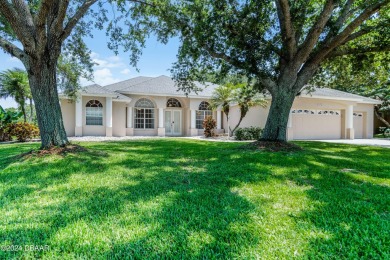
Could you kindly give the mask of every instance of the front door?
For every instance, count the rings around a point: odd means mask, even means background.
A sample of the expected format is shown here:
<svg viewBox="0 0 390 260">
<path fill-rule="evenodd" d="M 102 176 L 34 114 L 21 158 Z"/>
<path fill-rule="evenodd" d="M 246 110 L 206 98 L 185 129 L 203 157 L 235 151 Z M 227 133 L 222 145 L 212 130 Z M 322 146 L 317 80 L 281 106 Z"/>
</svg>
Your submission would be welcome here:
<svg viewBox="0 0 390 260">
<path fill-rule="evenodd" d="M 181 117 L 182 111 L 180 110 L 166 110 L 165 113 L 165 133 L 166 135 L 177 136 L 181 135 L 181 130 L 182 126 L 181 125 Z"/>
</svg>

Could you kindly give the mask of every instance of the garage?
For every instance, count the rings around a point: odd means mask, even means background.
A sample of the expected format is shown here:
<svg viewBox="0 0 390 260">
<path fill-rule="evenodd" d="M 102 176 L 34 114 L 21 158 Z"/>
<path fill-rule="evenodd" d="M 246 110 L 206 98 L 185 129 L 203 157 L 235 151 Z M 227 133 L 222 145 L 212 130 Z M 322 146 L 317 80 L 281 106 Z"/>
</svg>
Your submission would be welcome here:
<svg viewBox="0 0 390 260">
<path fill-rule="evenodd" d="M 364 117 L 363 113 L 358 112 L 354 112 L 353 115 L 354 133 L 355 136 L 354 137 L 358 139 L 362 139 L 364 135 L 363 127 L 364 123 Z"/>
<path fill-rule="evenodd" d="M 304 109 L 294 109 L 291 111 L 292 117 L 293 139 L 299 140 L 322 139 L 341 139 L 341 110 L 326 110 Z"/>
</svg>

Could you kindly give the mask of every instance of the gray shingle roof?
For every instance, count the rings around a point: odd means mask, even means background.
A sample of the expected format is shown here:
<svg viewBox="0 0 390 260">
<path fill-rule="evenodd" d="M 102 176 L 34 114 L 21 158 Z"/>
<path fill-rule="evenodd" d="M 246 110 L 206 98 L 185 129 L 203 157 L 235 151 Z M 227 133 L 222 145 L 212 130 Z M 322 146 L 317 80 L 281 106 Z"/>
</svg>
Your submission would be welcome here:
<svg viewBox="0 0 390 260">
<path fill-rule="evenodd" d="M 178 91 L 177 85 L 172 78 L 163 75 L 156 77 L 147 77 L 141 76 L 109 85 L 104 87 L 96 84 L 84 87 L 82 93 L 91 95 L 96 94 L 117 96 L 117 100 L 131 100 L 131 98 L 121 94 L 135 94 L 158 95 L 185 96 L 184 91 Z M 301 93 L 301 96 L 323 98 L 336 98 L 355 101 L 362 103 L 378 104 L 380 101 L 373 99 L 337 90 L 326 88 L 315 87 L 310 89 L 308 85 Z M 193 92 L 188 95 L 191 97 L 211 97 L 214 90 L 218 85 L 210 83 L 203 84 L 199 82 L 193 82 L 197 87 L 201 89 L 197 94 Z"/>
<path fill-rule="evenodd" d="M 153 77 L 138 76 L 138 77 L 133 78 L 123 81 L 108 85 L 103 88 L 105 88 L 112 91 L 117 91 L 128 87 L 134 85 L 141 83 L 148 80 L 153 79 Z"/>
<path fill-rule="evenodd" d="M 155 78 L 149 77 L 139 77 L 132 79 L 113 84 L 108 86 L 111 90 L 115 90 L 116 92 L 128 94 L 143 94 L 166 95 L 179 95 L 183 96 L 186 94 L 182 91 L 178 91 L 177 85 L 173 79 L 167 76 L 163 75 Z M 188 95 L 191 96 L 198 96 L 209 97 L 212 95 L 213 91 L 218 85 L 210 83 L 202 84 L 199 82 L 194 82 L 195 85 L 202 90 L 196 94 L 193 92 Z"/>
<path fill-rule="evenodd" d="M 109 90 L 97 84 L 93 84 L 93 85 L 86 86 L 82 88 L 81 94 L 94 95 L 109 95 L 114 96 L 114 99 L 119 100 L 124 100 L 129 101 L 132 99 L 128 97 L 117 92 Z"/>
<path fill-rule="evenodd" d="M 305 89 L 302 92 L 302 96 L 306 96 L 323 97 L 335 97 L 343 99 L 347 99 L 359 101 L 365 103 L 372 103 L 376 104 L 381 102 L 380 101 L 370 98 L 354 94 L 333 89 L 325 88 L 313 87 L 312 91 Z"/>
</svg>

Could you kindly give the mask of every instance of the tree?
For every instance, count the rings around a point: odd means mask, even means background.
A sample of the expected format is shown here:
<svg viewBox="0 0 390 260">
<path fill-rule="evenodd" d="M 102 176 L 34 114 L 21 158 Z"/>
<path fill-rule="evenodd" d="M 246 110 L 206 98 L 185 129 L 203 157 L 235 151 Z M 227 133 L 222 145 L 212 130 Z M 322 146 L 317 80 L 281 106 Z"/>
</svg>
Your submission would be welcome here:
<svg viewBox="0 0 390 260">
<path fill-rule="evenodd" d="M 24 65 L 28 74 L 29 82 L 37 114 L 37 119 L 40 130 L 42 148 L 47 148 L 51 146 L 65 146 L 68 142 L 63 124 L 63 120 L 59 103 L 56 67 L 61 54 L 80 66 L 86 71 L 91 71 L 93 64 L 90 58 L 90 52 L 83 41 L 83 37 L 90 36 L 93 25 L 102 30 L 106 24 L 107 33 L 110 38 L 109 47 L 117 53 L 120 46 L 126 51 L 130 51 L 131 63 L 135 64 L 140 53 L 140 49 L 144 44 L 149 25 L 147 24 L 127 22 L 121 23 L 124 16 L 131 17 L 137 17 L 138 5 L 142 5 L 142 0 L 110 2 L 110 10 L 114 9 L 122 14 L 110 20 L 107 13 L 107 3 L 96 0 L 48 0 L 28 1 L 16 0 L 12 1 L 6 0 L 0 0 L 0 46 L 4 51 L 20 60 Z M 123 31 L 124 25 L 128 28 L 127 32 Z M 90 8 L 95 5 L 95 9 Z"/>
<path fill-rule="evenodd" d="M 24 122 L 27 122 L 27 115 L 25 107 L 26 107 L 26 100 L 30 99 L 30 109 L 32 109 L 31 99 L 32 99 L 28 81 L 27 73 L 21 69 L 15 68 L 14 69 L 5 71 L 0 73 L 0 98 L 5 98 L 10 97 L 14 98 L 14 99 L 19 106 L 19 108 L 23 115 Z"/>
<path fill-rule="evenodd" d="M 261 106 L 265 107 L 268 103 L 264 96 L 256 91 L 250 83 L 246 82 L 244 83 L 227 83 L 216 88 L 214 91 L 210 100 L 210 105 L 212 109 L 216 109 L 220 106 L 227 119 L 228 135 L 233 136 L 235 131 L 239 126 L 249 110 L 249 108 L 256 106 Z M 234 103 L 238 105 L 240 112 L 240 117 L 238 122 L 233 129 L 229 126 L 229 118 L 230 106 Z"/>
<path fill-rule="evenodd" d="M 289 113 L 296 95 L 312 78 L 322 63 L 346 55 L 355 55 L 364 53 L 390 51 L 390 38 L 389 0 L 357 0 L 291 1 L 287 0 L 259 1 L 219 0 L 175 1 L 165 0 L 164 5 L 158 0 L 162 8 L 149 11 L 160 20 L 161 27 L 158 31 L 162 40 L 166 41 L 168 37 L 177 34 L 181 40 L 177 61 L 172 68 L 172 72 L 181 89 L 189 92 L 194 88 L 190 81 L 202 79 L 207 71 L 214 70 L 229 73 L 235 72 L 245 75 L 250 79 L 256 79 L 256 87 L 257 91 L 268 90 L 272 97 L 270 110 L 262 137 L 264 140 L 277 141 L 286 141 L 286 132 Z"/>
<path fill-rule="evenodd" d="M 380 112 L 390 112 L 390 53 L 373 53 L 347 57 L 342 58 L 338 58 L 332 62 L 325 62 L 321 67 L 318 74 L 313 78 L 312 83 L 319 86 L 323 86 L 340 90 L 376 99 L 382 101 L 382 104 L 375 106 L 375 114 L 378 119 L 390 129 L 390 122 L 386 121 L 381 115 Z"/>
<path fill-rule="evenodd" d="M 233 85 L 229 84 L 231 85 L 222 85 L 216 88 L 215 89 L 210 99 L 210 105 L 213 110 L 214 110 L 220 107 L 225 115 L 227 120 L 228 130 L 228 136 L 230 136 L 229 121 L 230 103 L 232 102 L 233 96 Z"/>
<path fill-rule="evenodd" d="M 234 91 L 233 98 L 233 102 L 236 102 L 240 110 L 240 117 L 238 122 L 234 128 L 232 130 L 229 126 L 229 129 L 232 135 L 234 135 L 234 133 L 240 125 L 243 119 L 247 114 L 249 110 L 251 107 L 260 106 L 265 107 L 268 103 L 264 95 L 260 94 L 252 85 L 244 84 L 241 85 L 241 86 Z"/>
</svg>

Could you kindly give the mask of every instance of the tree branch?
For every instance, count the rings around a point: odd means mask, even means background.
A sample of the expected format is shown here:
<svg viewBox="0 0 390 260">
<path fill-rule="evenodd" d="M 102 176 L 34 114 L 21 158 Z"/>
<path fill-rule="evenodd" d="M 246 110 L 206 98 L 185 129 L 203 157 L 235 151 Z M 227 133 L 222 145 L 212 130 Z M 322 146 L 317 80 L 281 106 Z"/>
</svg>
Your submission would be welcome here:
<svg viewBox="0 0 390 260">
<path fill-rule="evenodd" d="M 225 61 L 230 64 L 239 68 L 243 68 L 245 65 L 246 64 L 242 62 L 227 55 L 223 53 L 217 52 L 205 44 L 203 46 L 207 52 L 208 52 L 211 57 L 224 60 Z"/>
<path fill-rule="evenodd" d="M 61 32 L 66 15 L 67 10 L 69 5 L 69 0 L 61 0 L 58 11 L 58 14 L 56 19 L 54 23 L 55 25 L 54 27 L 56 32 Z"/>
<path fill-rule="evenodd" d="M 283 45 L 285 49 L 287 52 L 287 60 L 292 60 L 295 54 L 296 50 L 296 41 L 291 19 L 290 7 L 288 1 L 289 0 L 276 0 L 275 2 L 276 4 L 280 27 L 281 28 Z"/>
<path fill-rule="evenodd" d="M 331 16 L 332 12 L 335 8 L 335 4 L 333 0 L 328 0 L 325 4 L 324 8 L 319 16 L 318 20 L 315 23 L 310 30 L 305 40 L 301 45 L 296 56 L 298 59 L 300 64 L 307 60 L 307 59 L 312 51 L 320 36 L 326 24 Z"/>
<path fill-rule="evenodd" d="M 313 62 L 320 63 L 328 54 L 341 45 L 342 45 L 349 36 L 353 35 L 352 33 L 366 20 L 373 14 L 377 12 L 381 7 L 389 3 L 390 0 L 385 0 L 378 3 L 373 4 L 368 7 L 357 17 L 339 34 L 323 44 L 323 47 L 310 58 Z"/>
<path fill-rule="evenodd" d="M 25 19 L 23 18 L 27 18 L 18 12 L 12 4 L 7 0 L 0 0 L 0 13 L 7 21 L 10 25 L 12 29 L 21 43 L 24 45 L 25 49 L 29 50 L 30 48 L 34 48 L 34 44 L 33 39 L 31 32 L 32 33 L 33 28 L 26 28 L 27 22 L 23 20 Z"/>
<path fill-rule="evenodd" d="M 46 19 L 48 14 L 50 10 L 50 5 L 54 3 L 52 2 L 55 0 L 42 0 L 40 6 L 40 7 L 36 15 L 34 15 L 34 23 L 35 23 L 37 27 L 39 27 L 45 24 L 46 24 Z"/>
<path fill-rule="evenodd" d="M 21 60 L 22 62 L 25 57 L 25 53 L 22 50 L 12 43 L 1 37 L 0 38 L 0 47 L 6 52 L 12 56 L 13 56 Z"/>
<path fill-rule="evenodd" d="M 390 128 L 390 123 L 385 120 L 379 113 L 379 109 L 378 106 L 374 106 L 374 112 L 376 117 L 383 123 L 388 127 L 386 128 Z"/>
<path fill-rule="evenodd" d="M 352 55 L 377 52 L 386 52 L 390 51 L 390 46 L 388 45 L 385 46 L 369 47 L 354 48 L 350 48 L 336 49 L 329 53 L 326 57 L 326 59 L 342 56 L 348 55 Z"/>
<path fill-rule="evenodd" d="M 337 34 L 342 27 L 346 20 L 346 19 L 352 15 L 354 11 L 350 9 L 352 8 L 351 7 L 355 1 L 356 0 L 348 0 L 343 7 L 339 16 L 337 19 L 334 24 L 330 24 L 330 29 L 324 41 L 325 42 L 329 41 L 329 40 Z"/>
<path fill-rule="evenodd" d="M 62 41 L 66 39 L 71 33 L 74 28 L 77 24 L 83 17 L 91 6 L 99 0 L 88 0 L 82 4 L 77 10 L 73 17 L 70 18 L 68 23 L 67 23 L 60 36 L 60 37 Z"/>
<path fill-rule="evenodd" d="M 208 46 L 204 45 L 203 48 L 208 52 L 210 56 L 214 58 L 221 59 L 234 66 L 238 68 L 245 69 L 245 63 L 231 57 L 223 53 L 220 53 L 213 50 Z M 271 78 L 267 77 L 259 76 L 258 73 L 255 73 L 257 78 L 261 83 L 264 86 L 270 91 L 272 91 L 277 86 L 276 84 Z"/>
<path fill-rule="evenodd" d="M 367 27 L 356 32 L 348 36 L 342 43 L 342 45 L 347 43 L 348 42 L 356 39 L 362 36 L 371 32 L 376 28 L 372 26 L 368 27 Z"/>
<path fill-rule="evenodd" d="M 17 7 L 16 10 L 19 14 L 20 16 L 24 18 L 24 19 L 21 20 L 24 21 L 29 28 L 33 29 L 34 27 L 33 17 L 32 16 L 29 9 L 28 5 L 22 0 L 12 0 L 14 5 L 15 6 Z"/>
<path fill-rule="evenodd" d="M 345 22 L 347 18 L 351 15 L 352 12 L 350 12 L 351 7 L 355 1 L 356 0 L 348 0 L 346 4 L 344 6 L 342 11 L 340 15 L 336 21 L 334 25 L 337 30 L 339 30 Z"/>
</svg>

